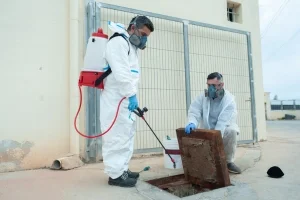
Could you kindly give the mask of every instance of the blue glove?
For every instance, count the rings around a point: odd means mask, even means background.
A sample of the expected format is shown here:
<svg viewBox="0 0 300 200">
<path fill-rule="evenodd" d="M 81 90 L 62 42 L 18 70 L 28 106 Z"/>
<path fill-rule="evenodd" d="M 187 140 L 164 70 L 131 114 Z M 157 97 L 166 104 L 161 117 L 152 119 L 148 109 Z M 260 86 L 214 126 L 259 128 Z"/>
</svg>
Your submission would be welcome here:
<svg viewBox="0 0 300 200">
<path fill-rule="evenodd" d="M 186 126 L 185 130 L 186 134 L 190 134 L 191 130 L 195 130 L 196 129 L 196 125 L 192 123 L 190 123 L 190 124 Z"/>
<path fill-rule="evenodd" d="M 136 96 L 137 95 L 132 95 L 134 96 L 129 97 L 129 102 L 128 109 L 131 111 L 135 110 L 138 106 L 138 102 Z"/>
</svg>

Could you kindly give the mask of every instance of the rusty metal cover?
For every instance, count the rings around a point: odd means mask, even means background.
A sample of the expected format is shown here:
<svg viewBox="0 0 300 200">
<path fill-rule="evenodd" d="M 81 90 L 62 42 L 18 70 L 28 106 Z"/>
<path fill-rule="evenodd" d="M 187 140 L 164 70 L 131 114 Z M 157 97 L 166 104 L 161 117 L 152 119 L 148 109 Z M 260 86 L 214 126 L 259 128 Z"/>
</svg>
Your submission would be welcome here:
<svg viewBox="0 0 300 200">
<path fill-rule="evenodd" d="M 227 167 L 226 158 L 224 151 L 223 141 L 221 136 L 220 131 L 212 130 L 197 129 L 193 131 L 188 135 L 185 134 L 185 130 L 182 128 L 176 130 L 184 171 L 185 179 L 194 184 L 213 189 L 223 187 L 230 186 L 230 180 L 228 171 Z"/>
</svg>

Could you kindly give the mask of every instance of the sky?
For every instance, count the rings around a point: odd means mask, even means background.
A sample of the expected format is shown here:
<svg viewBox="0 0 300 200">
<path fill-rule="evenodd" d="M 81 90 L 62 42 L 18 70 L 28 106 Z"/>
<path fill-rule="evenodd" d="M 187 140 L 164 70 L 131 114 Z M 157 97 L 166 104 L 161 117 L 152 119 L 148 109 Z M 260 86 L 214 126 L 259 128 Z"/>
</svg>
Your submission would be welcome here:
<svg viewBox="0 0 300 200">
<path fill-rule="evenodd" d="M 262 51 L 262 61 L 264 85 L 265 92 L 269 92 L 272 99 L 276 94 L 279 100 L 300 99 L 300 19 L 300 0 L 259 0 L 260 18 L 261 45 Z"/>
</svg>

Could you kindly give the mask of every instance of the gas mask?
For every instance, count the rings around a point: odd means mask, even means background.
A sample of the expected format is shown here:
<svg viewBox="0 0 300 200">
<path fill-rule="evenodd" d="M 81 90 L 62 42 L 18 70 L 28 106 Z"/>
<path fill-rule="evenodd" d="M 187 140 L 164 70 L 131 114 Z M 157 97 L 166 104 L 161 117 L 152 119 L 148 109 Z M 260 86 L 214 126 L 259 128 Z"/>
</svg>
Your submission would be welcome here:
<svg viewBox="0 0 300 200">
<path fill-rule="evenodd" d="M 146 48 L 147 36 L 138 36 L 137 34 L 133 33 L 129 38 L 129 40 L 131 43 L 132 44 L 138 48 L 143 50 L 144 49 Z"/>
<path fill-rule="evenodd" d="M 223 88 L 218 90 L 216 89 L 214 85 L 210 85 L 207 90 L 206 88 L 205 91 L 205 97 L 208 97 L 214 99 L 220 97 L 221 99 L 224 95 L 224 90 Z"/>
</svg>

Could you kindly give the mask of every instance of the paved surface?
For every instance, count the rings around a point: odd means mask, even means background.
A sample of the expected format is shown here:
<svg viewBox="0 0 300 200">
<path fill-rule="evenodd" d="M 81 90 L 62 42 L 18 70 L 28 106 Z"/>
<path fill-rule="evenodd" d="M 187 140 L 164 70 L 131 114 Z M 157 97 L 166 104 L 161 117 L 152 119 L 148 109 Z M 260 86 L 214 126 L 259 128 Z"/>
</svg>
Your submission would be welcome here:
<svg viewBox="0 0 300 200">
<path fill-rule="evenodd" d="M 141 173 L 141 179 L 136 188 L 126 188 L 112 187 L 107 185 L 107 178 L 103 171 L 103 164 L 92 164 L 68 171 L 54 171 L 46 169 L 6 173 L 0 173 L 0 200 L 16 200 L 20 199 L 43 200 L 53 199 L 70 200 L 87 200 L 102 199 L 109 200 L 115 199 L 134 200 L 159 199 L 178 199 L 161 190 L 155 189 L 142 181 L 152 179 L 174 175 L 183 173 L 182 170 L 172 170 L 164 169 L 163 164 L 163 157 L 159 156 L 158 157 L 135 159 L 131 161 L 131 170 L 141 170 L 146 166 L 151 166 L 151 171 Z M 257 147 L 249 148 L 239 148 L 237 154 L 237 161 L 244 170 L 252 166 L 241 175 L 231 175 L 232 182 L 235 186 L 212 191 L 185 198 L 189 200 L 201 199 L 210 200 L 234 199 L 253 200 L 257 199 L 268 200 L 280 200 L 299 199 L 300 193 L 300 174 L 299 170 L 300 166 L 299 156 L 300 148 L 300 121 L 274 121 L 268 123 L 269 141 L 260 143 L 262 154 L 261 160 L 257 163 L 254 161 L 259 159 L 260 154 Z M 285 176 L 281 179 L 272 179 L 267 176 L 266 172 L 272 165 L 277 165 L 283 169 Z"/>
<path fill-rule="evenodd" d="M 267 121 L 268 141 L 260 143 L 262 152 L 261 160 L 253 168 L 249 169 L 241 176 L 234 176 L 232 180 L 236 180 L 247 183 L 255 190 L 260 200 L 295 200 L 300 199 L 300 127 L 300 121 Z M 269 178 L 266 172 L 271 166 L 279 166 L 285 174 L 281 179 L 277 179 Z"/>
<path fill-rule="evenodd" d="M 58 199 L 61 200 L 91 200 L 98 199 L 113 200 L 126 199 L 131 200 L 160 199 L 177 199 L 173 196 L 170 197 L 169 193 L 162 191 L 157 188 L 152 187 L 143 181 L 180 174 L 184 174 L 182 169 L 164 169 L 164 160 L 162 156 L 155 156 L 157 157 L 132 159 L 130 168 L 134 171 L 140 171 L 146 166 L 151 166 L 151 170 L 146 172 L 141 173 L 141 178 L 136 188 L 126 188 L 112 187 L 107 184 L 107 177 L 103 172 L 103 163 L 86 165 L 82 167 L 67 171 L 55 171 L 47 169 L 24 171 L 5 173 L 0 173 L 0 200 L 15 200 L 22 199 L 41 200 L 39 199 L 48 200 Z M 237 162 L 242 158 L 245 160 L 252 159 L 252 157 L 247 158 L 251 149 L 245 148 L 239 148 L 236 155 L 237 157 Z M 260 151 L 256 151 L 257 159 L 260 155 Z M 243 170 L 251 166 L 244 165 Z"/>
</svg>

